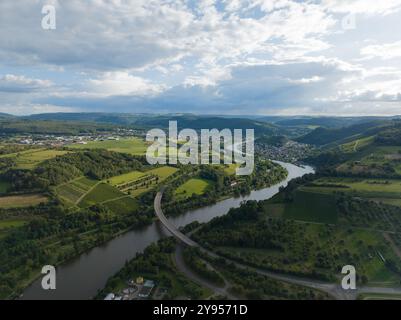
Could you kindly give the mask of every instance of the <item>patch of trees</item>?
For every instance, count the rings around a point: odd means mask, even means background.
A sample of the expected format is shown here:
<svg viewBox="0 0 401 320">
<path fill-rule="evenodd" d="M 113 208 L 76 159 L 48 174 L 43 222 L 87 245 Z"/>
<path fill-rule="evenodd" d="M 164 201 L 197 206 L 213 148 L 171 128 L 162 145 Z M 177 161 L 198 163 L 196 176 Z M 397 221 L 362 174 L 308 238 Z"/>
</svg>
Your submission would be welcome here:
<svg viewBox="0 0 401 320">
<path fill-rule="evenodd" d="M 186 264 L 195 272 L 202 277 L 222 287 L 225 283 L 224 279 L 214 270 L 207 265 L 203 260 L 199 258 L 199 248 L 185 248 L 183 253 L 183 257 Z"/>
<path fill-rule="evenodd" d="M 393 127 L 383 131 L 377 134 L 375 140 L 378 144 L 392 146 L 401 146 L 401 121 L 398 121 Z"/>
</svg>

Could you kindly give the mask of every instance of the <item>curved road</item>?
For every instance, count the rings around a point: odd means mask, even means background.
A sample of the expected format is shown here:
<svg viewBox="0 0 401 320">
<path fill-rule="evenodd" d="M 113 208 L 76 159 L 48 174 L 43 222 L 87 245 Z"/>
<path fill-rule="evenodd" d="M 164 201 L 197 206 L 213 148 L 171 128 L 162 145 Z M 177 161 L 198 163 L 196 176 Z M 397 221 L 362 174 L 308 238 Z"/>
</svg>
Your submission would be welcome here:
<svg viewBox="0 0 401 320">
<path fill-rule="evenodd" d="M 178 230 L 165 216 L 161 208 L 161 201 L 164 189 L 162 189 L 162 190 L 158 192 L 154 200 L 154 207 L 156 215 L 158 218 L 162 223 L 168 230 L 172 235 L 180 241 L 189 246 L 195 247 L 199 245 L 193 241 Z"/>
<path fill-rule="evenodd" d="M 341 300 L 355 300 L 359 294 L 364 293 L 393 294 L 401 295 L 401 288 L 381 287 L 361 287 L 354 290 L 344 290 L 339 284 L 323 282 L 315 280 L 297 277 L 283 274 L 279 274 L 272 272 L 252 267 L 220 256 L 209 250 L 205 249 L 178 230 L 165 216 L 161 208 L 161 201 L 164 189 L 162 188 L 157 194 L 154 201 L 154 206 L 156 215 L 162 223 L 169 231 L 173 236 L 186 245 L 193 247 L 198 247 L 201 251 L 214 258 L 222 258 L 240 268 L 249 270 L 276 280 L 282 281 L 315 289 L 328 293 L 333 298 Z M 192 278 L 197 282 L 205 285 L 205 286 L 210 288 L 210 284 L 203 281 L 192 273 L 186 275 Z M 220 288 L 213 288 L 210 289 L 216 289 L 215 292 L 223 293 Z M 224 290 L 226 295 L 228 293 Z"/>
</svg>

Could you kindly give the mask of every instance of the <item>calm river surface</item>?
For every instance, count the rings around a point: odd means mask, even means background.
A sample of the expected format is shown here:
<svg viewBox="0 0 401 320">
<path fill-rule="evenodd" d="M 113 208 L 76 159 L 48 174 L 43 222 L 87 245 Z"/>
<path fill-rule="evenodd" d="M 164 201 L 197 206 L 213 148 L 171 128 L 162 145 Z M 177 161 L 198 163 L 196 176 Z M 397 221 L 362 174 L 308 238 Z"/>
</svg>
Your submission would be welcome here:
<svg viewBox="0 0 401 320">
<path fill-rule="evenodd" d="M 158 222 L 154 222 L 140 230 L 133 230 L 113 239 L 101 246 L 94 248 L 75 259 L 57 268 L 57 290 L 46 291 L 41 288 L 41 277 L 37 280 L 29 287 L 24 292 L 22 299 L 89 299 L 95 296 L 98 290 L 103 288 L 108 278 L 121 269 L 126 261 L 132 259 L 138 252 L 142 252 L 147 246 L 168 234 Z M 289 180 L 314 172 L 310 166 L 301 167 L 290 164 L 276 161 L 281 165 L 287 169 L 289 174 L 286 180 L 274 186 L 255 191 L 244 197 L 226 199 L 210 206 L 195 210 L 191 210 L 184 214 L 169 220 L 178 227 L 186 225 L 194 221 L 207 222 L 215 217 L 227 214 L 230 208 L 239 207 L 242 201 L 251 200 L 263 200 L 268 199 L 276 194 L 281 186 L 285 186 Z"/>
</svg>

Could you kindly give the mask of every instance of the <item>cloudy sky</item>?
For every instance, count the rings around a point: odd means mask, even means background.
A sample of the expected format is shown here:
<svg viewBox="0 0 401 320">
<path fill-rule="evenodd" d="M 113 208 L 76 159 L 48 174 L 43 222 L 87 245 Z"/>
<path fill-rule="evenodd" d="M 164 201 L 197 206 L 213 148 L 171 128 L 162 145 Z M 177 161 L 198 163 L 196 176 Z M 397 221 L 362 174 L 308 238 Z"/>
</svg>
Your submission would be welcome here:
<svg viewBox="0 0 401 320">
<path fill-rule="evenodd" d="M 296 115 L 303 114 L 336 115 L 388 115 L 401 114 L 401 0 L 130 0 L 0 0 L 0 112 L 19 114 L 72 111 L 139 112 L 159 113 L 164 112 L 191 112 L 203 114 L 275 114 Z M 42 29 L 43 5 L 53 5 L 56 11 L 56 30 Z"/>
</svg>

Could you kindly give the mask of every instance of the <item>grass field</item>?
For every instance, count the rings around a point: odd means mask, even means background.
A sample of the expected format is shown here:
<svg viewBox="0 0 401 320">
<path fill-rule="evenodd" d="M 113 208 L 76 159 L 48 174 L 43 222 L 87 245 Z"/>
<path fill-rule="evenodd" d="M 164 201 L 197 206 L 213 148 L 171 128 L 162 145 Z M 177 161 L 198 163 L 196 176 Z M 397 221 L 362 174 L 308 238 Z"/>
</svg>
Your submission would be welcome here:
<svg viewBox="0 0 401 320">
<path fill-rule="evenodd" d="M 361 149 L 370 145 L 374 142 L 375 137 L 374 136 L 370 136 L 370 137 L 363 138 L 352 141 L 348 143 L 341 145 L 341 151 L 349 153 L 356 152 Z"/>
<path fill-rule="evenodd" d="M 175 196 L 177 200 L 181 200 L 186 199 L 190 197 L 194 194 L 199 195 L 203 194 L 211 184 L 208 180 L 197 178 L 192 178 L 180 186 L 175 190 Z"/>
<path fill-rule="evenodd" d="M 133 171 L 128 173 L 117 176 L 107 179 L 107 182 L 114 186 L 116 186 L 130 182 L 135 181 L 140 178 L 146 175 L 146 173 L 138 171 Z"/>
<path fill-rule="evenodd" d="M 100 183 L 92 190 L 80 201 L 78 205 L 81 207 L 86 207 L 90 206 L 110 200 L 118 198 L 123 197 L 125 194 L 120 191 L 112 186 L 105 183 Z"/>
<path fill-rule="evenodd" d="M 127 197 L 116 200 L 110 201 L 103 204 L 112 211 L 117 214 L 127 214 L 131 213 L 137 209 L 138 207 L 138 202 L 134 199 L 129 196 L 127 196 Z"/>
<path fill-rule="evenodd" d="M 68 145 L 68 147 L 75 149 L 106 149 L 112 151 L 123 153 L 127 153 L 133 155 L 143 155 L 146 153 L 147 145 L 145 141 L 139 138 L 127 138 L 125 139 L 121 139 L 117 141 L 116 140 L 94 141 L 89 141 L 86 145 L 76 144 Z"/>
<path fill-rule="evenodd" d="M 0 157 L 7 158 L 12 158 L 15 160 L 17 169 L 32 169 L 42 162 L 64 154 L 69 153 L 66 151 L 47 149 L 32 149 L 17 153 L 9 154 Z"/>
<path fill-rule="evenodd" d="M 269 216 L 286 218 L 287 219 L 304 221 L 313 222 L 335 224 L 338 220 L 338 216 L 335 204 L 335 200 L 333 196 L 329 194 L 323 194 L 300 190 L 297 190 L 295 194 L 293 202 L 283 202 L 278 198 L 280 195 L 266 202 L 265 207 Z"/>
<path fill-rule="evenodd" d="M 56 190 L 57 195 L 69 205 L 75 205 L 79 199 L 95 185 L 99 182 L 85 177 L 82 177 L 69 182 L 70 183 L 63 184 L 57 187 Z"/>
<path fill-rule="evenodd" d="M 41 203 L 46 203 L 48 200 L 48 198 L 41 194 L 30 194 L 28 195 L 20 195 L 10 196 L 0 197 L 0 208 L 13 208 L 26 207 L 38 205 Z"/>
<path fill-rule="evenodd" d="M 129 192 L 132 196 L 136 197 L 150 190 L 178 171 L 178 169 L 173 167 L 168 166 L 165 166 L 157 168 L 144 172 L 149 178 L 147 183 L 142 186 L 137 186 L 134 190 L 130 190 Z M 158 179 L 157 181 L 152 178 L 152 177 L 156 177 L 157 175 Z"/>
<path fill-rule="evenodd" d="M 395 205 L 401 205 L 401 180 L 379 179 L 369 179 L 347 178 L 342 178 L 333 177 L 329 178 L 325 178 L 319 179 L 314 182 L 314 186 L 308 187 L 303 187 L 302 190 L 318 193 L 329 194 L 337 191 L 338 192 L 352 193 L 356 196 L 372 199 Z M 337 186 L 345 186 L 349 188 L 341 188 Z"/>
</svg>

